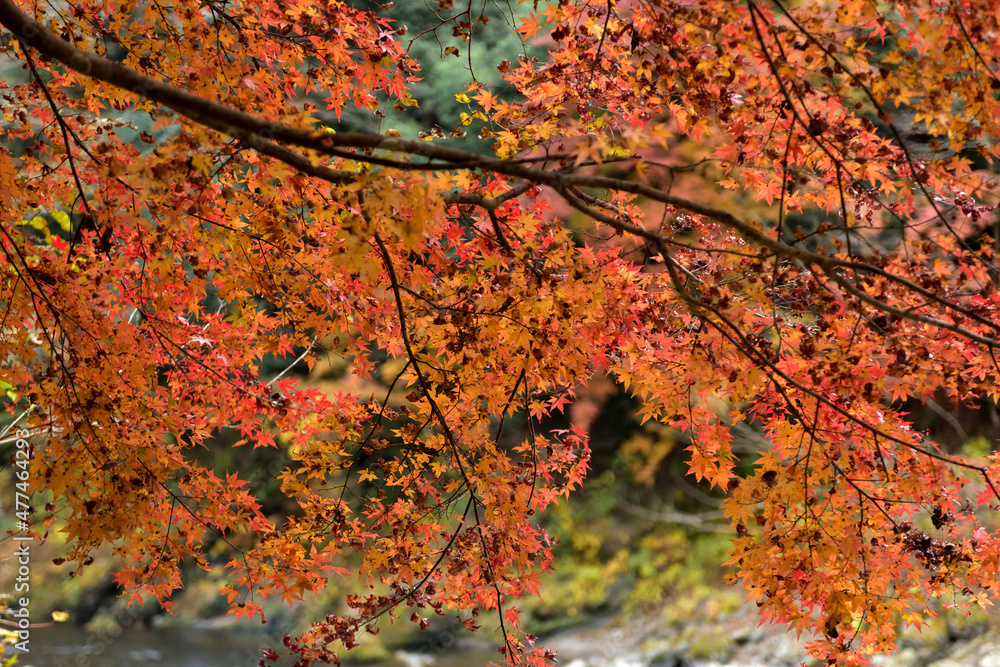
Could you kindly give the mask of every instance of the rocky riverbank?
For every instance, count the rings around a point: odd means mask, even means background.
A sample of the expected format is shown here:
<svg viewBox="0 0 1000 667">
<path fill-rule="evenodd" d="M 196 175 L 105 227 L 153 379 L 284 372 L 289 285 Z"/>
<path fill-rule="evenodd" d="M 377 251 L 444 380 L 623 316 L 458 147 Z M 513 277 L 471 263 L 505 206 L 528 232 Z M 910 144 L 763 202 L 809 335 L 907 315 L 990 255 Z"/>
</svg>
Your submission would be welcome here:
<svg viewBox="0 0 1000 667">
<path fill-rule="evenodd" d="M 805 638 L 776 625 L 759 625 L 756 606 L 744 604 L 734 611 L 714 618 L 694 618 L 690 621 L 666 624 L 656 615 L 621 618 L 561 632 L 541 641 L 559 652 L 560 664 L 570 667 L 795 667 L 802 664 L 818 667 L 820 663 L 808 657 L 804 648 Z M 997 625 L 981 614 L 964 617 L 952 611 L 924 627 L 921 633 L 908 629 L 902 633 L 899 651 L 893 655 L 876 657 L 874 663 L 879 667 L 1000 667 L 1000 632 Z"/>
</svg>

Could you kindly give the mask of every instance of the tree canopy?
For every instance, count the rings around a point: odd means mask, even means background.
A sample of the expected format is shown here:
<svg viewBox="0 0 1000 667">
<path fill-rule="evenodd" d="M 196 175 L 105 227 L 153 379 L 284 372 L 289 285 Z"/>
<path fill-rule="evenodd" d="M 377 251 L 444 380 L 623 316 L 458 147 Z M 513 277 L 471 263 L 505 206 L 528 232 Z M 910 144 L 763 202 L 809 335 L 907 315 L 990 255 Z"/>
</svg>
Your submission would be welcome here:
<svg viewBox="0 0 1000 667">
<path fill-rule="evenodd" d="M 589 452 L 586 434 L 573 429 L 505 440 L 505 423 L 560 412 L 596 372 L 608 373 L 640 400 L 642 416 L 688 433 L 691 474 L 723 490 L 735 537 L 730 565 L 763 614 L 812 635 L 811 653 L 842 664 L 861 664 L 894 646 L 899 620 L 920 625 L 930 598 L 985 606 L 999 582 L 1000 534 L 988 519 L 1000 506 L 1000 453 L 975 459 L 948 452 L 912 426 L 903 401 L 994 402 L 1000 392 L 996 191 L 1000 133 L 1000 5 L 994 0 L 564 0 L 516 5 L 428 0 L 430 26 L 416 30 L 389 6 L 328 0 L 72 0 L 58 3 L 0 0 L 5 69 L 0 130 L 0 372 L 8 410 L 31 435 L 30 488 L 48 504 L 35 512 L 38 529 L 57 524 L 67 535 L 67 559 L 84 566 L 107 543 L 122 557 L 121 586 L 169 606 L 184 560 L 207 566 L 204 546 L 211 535 L 234 543 L 228 599 L 234 614 L 257 615 L 266 595 L 294 601 L 341 575 L 361 576 L 371 593 L 349 598 L 350 615 L 330 615 L 285 645 L 304 664 L 330 662 L 399 606 L 457 610 L 473 630 L 489 612 L 498 614 L 509 664 L 545 664 L 553 657 L 522 632 L 511 599 L 535 592 L 552 550 L 535 514 L 585 482 Z M 195 456 L 198 449 L 225 431 L 245 447 L 284 449 L 288 464 L 268 472 L 297 509 L 281 517 L 262 511 L 258 490 L 236 471 L 218 474 Z M 287 372 L 263 373 L 264 364 L 311 367 L 330 346 L 352 359 L 354 373 L 369 378 L 380 359 L 398 360 L 391 384 L 407 393 L 405 402 L 319 392 Z M 731 434 L 748 424 L 768 442 L 751 473 L 739 472 Z M 416 48 L 464 67 L 425 83 Z M 343 554 L 358 554 L 359 571 L 346 570 Z"/>
</svg>

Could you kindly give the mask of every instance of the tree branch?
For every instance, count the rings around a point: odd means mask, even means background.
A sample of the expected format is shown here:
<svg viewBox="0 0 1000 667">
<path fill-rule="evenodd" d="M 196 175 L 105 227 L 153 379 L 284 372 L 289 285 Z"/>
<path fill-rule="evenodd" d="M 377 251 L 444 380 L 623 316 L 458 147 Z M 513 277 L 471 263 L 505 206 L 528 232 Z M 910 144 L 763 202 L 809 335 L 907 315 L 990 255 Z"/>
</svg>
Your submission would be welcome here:
<svg viewBox="0 0 1000 667">
<path fill-rule="evenodd" d="M 332 157 L 342 156 L 344 149 L 380 150 L 441 161 L 441 165 L 423 165 L 446 169 L 478 169 L 520 179 L 533 184 L 550 186 L 565 196 L 569 188 L 589 187 L 631 193 L 711 219 L 731 229 L 746 240 L 779 255 L 821 268 L 826 275 L 839 282 L 836 269 L 857 263 L 834 258 L 781 242 L 756 225 L 741 219 L 727 211 L 671 194 L 645 184 L 608 176 L 550 171 L 527 166 L 523 161 L 491 158 L 470 151 L 365 132 L 345 132 L 331 133 L 295 128 L 263 119 L 152 79 L 119 64 L 77 48 L 56 36 L 22 12 L 12 0 L 0 0 L 0 24 L 12 32 L 19 41 L 60 62 L 72 70 L 170 108 L 188 119 L 247 143 L 255 149 L 306 173 L 333 183 L 341 183 L 359 176 L 351 172 L 312 165 L 309 159 L 282 146 L 278 142 L 311 150 Z M 989 338 L 963 327 L 895 308 L 891 313 L 912 321 L 938 326 L 991 348 L 1000 348 L 1000 340 Z M 616 229 L 662 244 L 662 235 L 597 212 L 587 206 L 587 214 Z M 948 299 L 926 294 L 946 308 L 970 315 L 968 311 Z M 913 290 L 913 283 L 891 273 L 865 268 Z M 448 203 L 481 203 L 456 194 Z M 406 168 L 409 163 L 378 159 L 377 163 Z M 350 160 L 371 161 L 370 156 L 352 155 Z M 996 325 L 972 315 L 980 322 L 996 329 Z M 880 302 L 872 305 L 885 309 Z"/>
</svg>

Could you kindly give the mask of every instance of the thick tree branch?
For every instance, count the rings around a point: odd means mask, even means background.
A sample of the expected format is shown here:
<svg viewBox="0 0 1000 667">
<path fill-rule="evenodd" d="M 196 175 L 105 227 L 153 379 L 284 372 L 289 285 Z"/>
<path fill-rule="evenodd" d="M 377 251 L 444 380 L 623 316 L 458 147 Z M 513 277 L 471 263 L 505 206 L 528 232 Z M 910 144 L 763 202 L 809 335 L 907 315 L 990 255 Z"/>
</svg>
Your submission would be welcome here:
<svg viewBox="0 0 1000 667">
<path fill-rule="evenodd" d="M 781 242 L 759 227 L 724 210 L 677 196 L 648 185 L 619 178 L 590 174 L 556 172 L 532 167 L 519 160 L 502 160 L 459 149 L 365 132 L 339 132 L 335 134 L 296 128 L 269 121 L 149 78 L 124 66 L 80 49 L 57 37 L 22 12 L 12 0 L 0 0 L 0 21 L 23 45 L 33 48 L 81 74 L 129 91 L 138 96 L 163 105 L 193 121 L 245 142 L 256 150 L 321 179 L 336 183 L 357 177 L 355 173 L 312 165 L 307 158 L 277 144 L 282 143 L 307 149 L 332 157 L 343 156 L 345 149 L 378 150 L 434 160 L 440 164 L 422 165 L 444 169 L 478 169 L 516 178 L 537 185 L 548 185 L 564 195 L 571 188 L 589 187 L 630 193 L 712 219 L 734 231 L 747 241 L 784 257 L 818 267 L 833 280 L 838 280 L 837 270 L 842 267 L 858 268 L 856 262 L 844 261 Z M 616 229 L 660 244 L 665 239 L 659 234 L 608 216 L 596 216 L 592 208 L 587 213 Z M 1000 348 L 1000 342 L 960 326 L 934 321 L 936 325 L 991 348 Z M 946 308 L 970 317 L 981 324 L 997 329 L 997 324 L 973 314 L 950 300 L 926 292 L 928 297 Z M 893 274 L 864 267 L 912 290 L 915 284 Z M 926 317 L 897 309 L 899 317 L 929 325 Z M 405 168 L 409 163 L 378 159 L 379 163 Z M 448 203 L 478 203 L 464 197 L 455 197 Z M 361 155 L 351 155 L 350 159 L 365 161 L 371 158 Z"/>
</svg>

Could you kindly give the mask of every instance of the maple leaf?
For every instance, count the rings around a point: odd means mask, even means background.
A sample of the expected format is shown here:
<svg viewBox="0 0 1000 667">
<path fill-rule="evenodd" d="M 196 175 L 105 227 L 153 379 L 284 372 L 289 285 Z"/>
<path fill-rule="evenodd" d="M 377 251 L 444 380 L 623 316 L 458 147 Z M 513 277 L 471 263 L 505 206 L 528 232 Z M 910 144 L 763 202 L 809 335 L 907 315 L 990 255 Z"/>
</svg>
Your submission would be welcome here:
<svg viewBox="0 0 1000 667">
<path fill-rule="evenodd" d="M 526 17 L 522 17 L 519 19 L 521 24 L 518 28 L 518 32 L 520 32 L 525 40 L 533 39 L 539 33 L 541 26 L 540 17 L 532 12 Z"/>
</svg>

